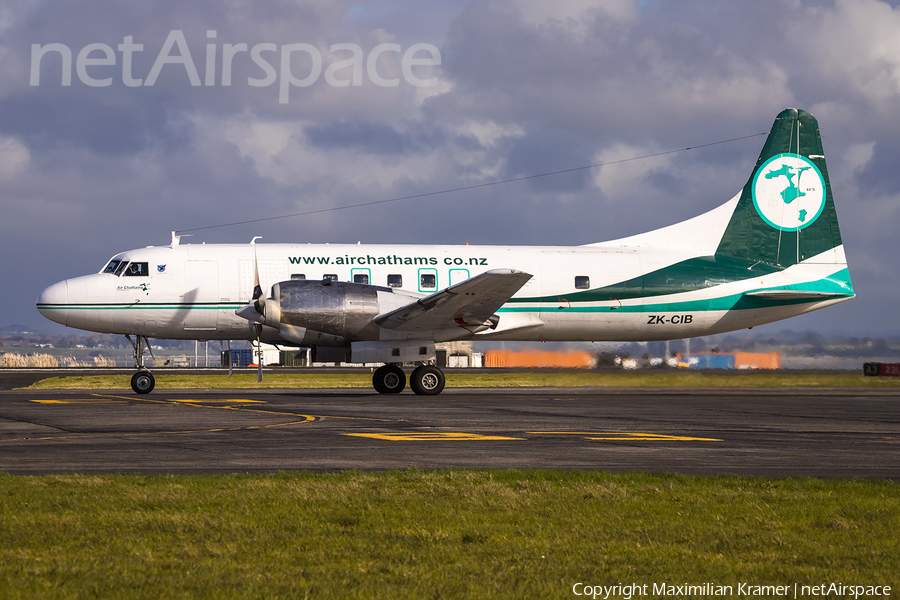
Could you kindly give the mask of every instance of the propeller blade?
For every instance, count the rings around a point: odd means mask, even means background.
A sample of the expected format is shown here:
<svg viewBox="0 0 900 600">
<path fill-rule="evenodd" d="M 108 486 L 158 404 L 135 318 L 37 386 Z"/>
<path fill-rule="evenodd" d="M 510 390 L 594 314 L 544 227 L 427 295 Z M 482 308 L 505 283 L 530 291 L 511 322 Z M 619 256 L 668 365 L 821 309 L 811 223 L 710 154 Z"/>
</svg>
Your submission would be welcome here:
<svg viewBox="0 0 900 600">
<path fill-rule="evenodd" d="M 236 315 L 253 323 L 262 324 L 265 322 L 265 301 L 260 282 L 257 252 L 255 241 L 255 237 L 251 243 L 254 248 L 254 286 L 252 296 L 250 302 L 246 305 L 235 311 Z"/>
<path fill-rule="evenodd" d="M 263 353 L 261 345 L 261 339 L 262 325 L 266 322 L 265 313 L 265 299 L 260 282 L 258 259 L 256 243 L 258 236 L 250 240 L 254 250 L 254 286 L 252 296 L 250 302 L 246 305 L 235 311 L 235 314 L 255 324 L 256 336 L 256 359 L 258 370 L 258 377 L 257 382 L 261 383 L 263 379 L 262 369 Z M 229 378 L 232 372 L 229 371 Z"/>
<path fill-rule="evenodd" d="M 260 314 L 255 305 L 252 301 L 248 305 L 236 310 L 235 314 L 253 323 L 262 324 L 264 321 L 264 317 Z"/>
<path fill-rule="evenodd" d="M 265 303 L 260 282 L 256 245 L 254 242 L 254 288 L 252 298 L 253 304 L 257 312 L 264 317 L 265 313 Z"/>
<path fill-rule="evenodd" d="M 258 383 L 261 383 L 263 379 L 262 368 L 263 358 L 263 354 L 260 339 L 258 335 L 257 340 L 257 348 L 258 354 L 257 358 L 258 372 Z"/>
</svg>

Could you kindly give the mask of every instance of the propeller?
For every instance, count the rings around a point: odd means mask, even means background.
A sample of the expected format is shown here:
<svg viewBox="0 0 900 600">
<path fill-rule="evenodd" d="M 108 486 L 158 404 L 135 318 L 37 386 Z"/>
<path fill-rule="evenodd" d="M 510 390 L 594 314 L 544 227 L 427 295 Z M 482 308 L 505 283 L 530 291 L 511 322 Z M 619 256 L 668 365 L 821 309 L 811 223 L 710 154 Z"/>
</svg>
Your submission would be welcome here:
<svg viewBox="0 0 900 600">
<path fill-rule="evenodd" d="M 254 248 L 254 287 L 252 297 L 249 303 L 245 306 L 235 311 L 236 315 L 246 319 L 255 324 L 256 334 L 256 344 L 258 373 L 258 383 L 262 381 L 263 377 L 262 372 L 262 359 L 261 338 L 262 325 L 265 321 L 265 300 L 260 283 L 257 253 L 255 241 L 259 238 L 255 236 L 251 242 Z"/>
</svg>

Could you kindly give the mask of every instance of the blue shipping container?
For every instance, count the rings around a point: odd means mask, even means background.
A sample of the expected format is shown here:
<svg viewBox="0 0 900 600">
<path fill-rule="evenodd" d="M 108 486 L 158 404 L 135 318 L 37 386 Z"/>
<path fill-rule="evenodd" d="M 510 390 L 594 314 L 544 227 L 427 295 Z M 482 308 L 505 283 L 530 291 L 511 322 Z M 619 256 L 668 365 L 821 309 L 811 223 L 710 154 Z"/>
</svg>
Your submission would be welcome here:
<svg viewBox="0 0 900 600">
<path fill-rule="evenodd" d="M 705 355 L 692 356 L 690 362 L 690 368 L 695 369 L 735 369 L 735 358 L 733 355 L 719 354 L 703 354 Z"/>
<path fill-rule="evenodd" d="M 231 364 L 235 367 L 246 367 L 253 363 L 253 349 L 232 349 L 230 352 Z M 223 366 L 228 366 L 228 351 L 223 351 Z"/>
</svg>

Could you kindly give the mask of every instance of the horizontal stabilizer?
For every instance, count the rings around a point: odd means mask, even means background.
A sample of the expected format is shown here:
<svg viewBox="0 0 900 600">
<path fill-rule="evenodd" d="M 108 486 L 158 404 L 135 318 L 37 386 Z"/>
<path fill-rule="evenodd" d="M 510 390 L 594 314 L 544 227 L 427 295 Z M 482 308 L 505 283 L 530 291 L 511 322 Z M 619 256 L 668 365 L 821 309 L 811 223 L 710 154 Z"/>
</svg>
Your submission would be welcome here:
<svg viewBox="0 0 900 600">
<path fill-rule="evenodd" d="M 808 291 L 798 290 L 780 289 L 778 290 L 768 290 L 745 292 L 744 295 L 755 298 L 775 300 L 816 299 L 847 298 L 855 295 L 851 293 Z"/>
<path fill-rule="evenodd" d="M 511 269 L 497 269 L 486 272 L 375 318 L 374 322 L 382 328 L 400 331 L 432 331 L 454 327 L 484 327 L 495 312 L 532 278 L 531 274 Z"/>
</svg>

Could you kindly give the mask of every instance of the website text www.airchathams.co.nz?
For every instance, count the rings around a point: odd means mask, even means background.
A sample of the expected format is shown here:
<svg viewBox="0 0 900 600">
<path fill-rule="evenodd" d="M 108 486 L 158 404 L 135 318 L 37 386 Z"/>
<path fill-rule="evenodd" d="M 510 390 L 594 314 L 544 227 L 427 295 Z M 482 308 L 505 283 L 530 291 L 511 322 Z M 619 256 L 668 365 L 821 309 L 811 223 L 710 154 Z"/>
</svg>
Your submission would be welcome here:
<svg viewBox="0 0 900 600">
<path fill-rule="evenodd" d="M 488 266 L 488 259 L 483 257 L 444 257 L 440 258 L 432 256 L 402 256 L 393 254 L 383 256 L 361 255 L 325 256 L 294 256 L 288 257 L 290 264 L 297 265 L 352 265 L 357 266 L 388 265 L 435 266 L 440 265 L 460 267 L 465 266 Z"/>
</svg>

